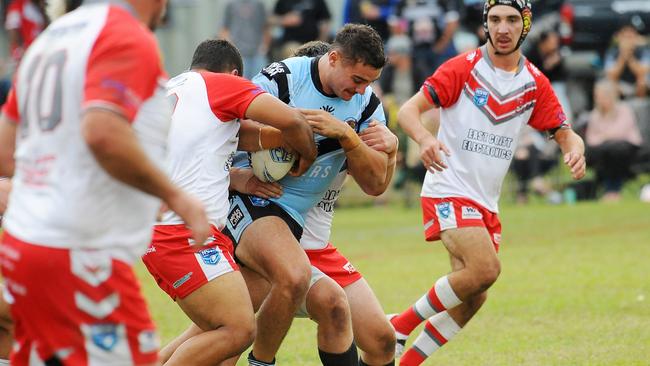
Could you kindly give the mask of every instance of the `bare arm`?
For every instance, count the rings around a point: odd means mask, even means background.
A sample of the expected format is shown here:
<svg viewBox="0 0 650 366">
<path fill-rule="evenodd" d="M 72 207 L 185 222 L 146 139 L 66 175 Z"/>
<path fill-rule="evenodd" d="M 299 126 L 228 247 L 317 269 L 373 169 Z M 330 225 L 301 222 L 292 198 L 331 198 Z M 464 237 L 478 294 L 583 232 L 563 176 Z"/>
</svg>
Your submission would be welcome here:
<svg viewBox="0 0 650 366">
<path fill-rule="evenodd" d="M 12 183 L 11 185 L 11 180 L 7 178 L 0 178 L 0 216 L 3 215 L 7 207 L 8 203 L 8 199 L 11 189 Z"/>
<path fill-rule="evenodd" d="M 557 131 L 554 137 L 564 155 L 563 161 L 570 168 L 573 179 L 578 180 L 584 177 L 586 168 L 584 153 L 584 144 L 582 138 L 569 128 L 562 128 Z"/>
<path fill-rule="evenodd" d="M 17 131 L 17 123 L 3 114 L 0 118 L 0 176 L 12 177 L 14 173 L 15 167 L 14 155 Z"/>
<path fill-rule="evenodd" d="M 448 167 L 443 161 L 441 151 L 448 155 L 450 153 L 447 147 L 432 135 L 421 123 L 420 116 L 425 112 L 435 107 L 429 103 L 422 92 L 418 92 L 406 102 L 403 104 L 398 113 L 398 123 L 410 138 L 420 145 L 421 159 L 426 169 L 432 172 L 435 170 L 440 171 Z"/>
<path fill-rule="evenodd" d="M 269 94 L 262 94 L 253 100 L 246 111 L 246 117 L 276 128 L 282 131 L 282 137 L 288 147 L 289 147 L 298 154 L 300 158 L 297 171 L 293 171 L 292 174 L 298 176 L 306 172 L 316 158 L 317 151 L 312 131 L 304 116 L 297 110 L 288 106 L 278 99 Z"/>
<path fill-rule="evenodd" d="M 387 189 L 391 182 L 396 165 L 396 157 L 398 149 L 398 138 L 385 125 L 376 123 L 375 121 L 372 121 L 367 129 L 361 132 L 360 136 L 363 142 L 371 148 L 378 151 L 382 151 L 388 155 L 388 159 L 386 176 L 381 188 L 382 194 Z"/>
<path fill-rule="evenodd" d="M 347 158 L 348 170 L 365 192 L 370 195 L 380 195 L 383 191 L 382 187 L 385 181 L 387 169 L 388 158 L 386 153 L 374 150 L 363 143 L 354 130 L 347 124 L 337 119 L 327 112 L 322 110 L 301 110 L 308 120 L 315 132 L 323 136 L 337 139 L 345 152 Z"/>
<path fill-rule="evenodd" d="M 192 230 L 194 240 L 198 243 L 203 243 L 209 234 L 210 230 L 206 215 L 202 204 L 199 200 L 187 194 L 174 185 L 161 170 L 152 163 L 140 146 L 134 131 L 123 117 L 113 112 L 99 109 L 91 109 L 84 114 L 81 125 L 82 136 L 98 163 L 109 175 L 118 180 L 141 191 L 160 198 L 167 204 L 169 208 L 179 214 Z"/>
<path fill-rule="evenodd" d="M 239 135 L 238 150 L 252 152 L 279 147 L 285 146 L 282 136 L 282 132 L 274 127 L 268 126 L 249 119 L 240 120 L 240 128 Z"/>
<path fill-rule="evenodd" d="M 253 175 L 252 169 L 242 168 L 232 168 L 230 172 L 230 190 L 267 199 L 270 198 L 279 198 L 282 194 L 282 187 L 278 182 L 267 183 L 261 181 Z"/>
</svg>

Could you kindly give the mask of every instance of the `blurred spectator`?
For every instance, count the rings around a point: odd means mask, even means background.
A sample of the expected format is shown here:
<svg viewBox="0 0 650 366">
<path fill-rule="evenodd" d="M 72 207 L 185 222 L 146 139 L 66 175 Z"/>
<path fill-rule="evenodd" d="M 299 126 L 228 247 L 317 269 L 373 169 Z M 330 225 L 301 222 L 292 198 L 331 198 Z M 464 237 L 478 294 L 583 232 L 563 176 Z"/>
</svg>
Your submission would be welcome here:
<svg viewBox="0 0 650 366">
<path fill-rule="evenodd" d="M 546 75 L 551 82 L 553 88 L 563 108 L 565 113 L 568 117 L 568 122 L 572 121 L 573 117 L 572 111 L 567 92 L 566 84 L 567 74 L 562 56 L 560 52 L 560 36 L 555 30 L 549 30 L 541 33 L 537 41 L 526 55 L 527 58 Z"/>
<path fill-rule="evenodd" d="M 530 189 L 538 195 L 547 197 L 551 202 L 556 203 L 559 193 L 553 191 L 550 185 L 543 176 L 557 164 L 557 145 L 541 133 L 528 126 L 524 126 L 521 131 L 518 145 L 515 151 L 512 167 L 512 170 L 517 179 L 517 203 L 528 203 Z"/>
<path fill-rule="evenodd" d="M 329 35 L 331 14 L 324 0 L 277 0 L 274 9 L 274 15 L 278 18 L 277 21 L 283 31 L 281 39 L 282 46 L 290 42 L 301 44 L 314 40 L 321 40 L 326 41 Z"/>
<path fill-rule="evenodd" d="M 400 0 L 396 9 L 396 18 L 398 23 L 404 24 L 413 42 L 413 65 L 416 84 L 421 86 L 425 79 L 435 71 L 443 62 L 457 54 L 456 50 L 452 41 L 454 34 L 459 26 L 459 12 L 451 6 L 451 1 L 443 0 Z"/>
<path fill-rule="evenodd" d="M 346 0 L 344 7 L 344 13 L 343 17 L 344 23 L 357 23 L 366 24 L 374 28 L 386 43 L 390 35 L 390 30 L 388 20 L 394 14 L 396 6 L 399 0 Z"/>
<path fill-rule="evenodd" d="M 230 41 L 237 46 L 242 56 L 244 69 L 243 77 L 250 79 L 258 73 L 267 63 L 267 53 L 269 49 L 271 39 L 266 8 L 262 0 L 231 0 L 227 5 L 225 10 L 223 27 L 221 33 L 221 37 Z"/>
<path fill-rule="evenodd" d="M 624 97 L 636 96 L 643 97 L 647 95 L 648 91 L 648 75 L 650 71 L 650 50 L 644 37 L 640 35 L 636 28 L 631 24 L 626 24 L 614 35 L 613 42 L 613 46 L 606 52 L 605 59 L 605 71 L 608 78 L 613 81 L 618 83 L 621 92 Z"/>
<path fill-rule="evenodd" d="M 25 50 L 34 40 L 47 24 L 45 12 L 45 0 L 13 0 L 8 7 L 5 22 L 5 28 L 8 33 L 11 54 L 12 58 L 15 62 L 19 62 Z"/>
<path fill-rule="evenodd" d="M 460 0 L 463 4 L 463 20 L 462 24 L 478 39 L 478 43 L 482 45 L 487 41 L 487 39 L 483 25 L 483 20 L 484 0 Z"/>
<path fill-rule="evenodd" d="M 636 117 L 632 109 L 625 103 L 620 101 L 619 93 L 616 85 L 608 80 L 600 80 L 594 88 L 594 95 L 595 109 L 591 112 L 587 128 L 585 141 L 587 146 L 587 164 L 595 170 L 597 182 L 603 185 L 605 192 L 602 200 L 609 201 L 616 201 L 620 199 L 620 193 L 624 180 L 632 176 L 630 167 L 635 157 L 642 140 L 636 121 Z"/>
</svg>

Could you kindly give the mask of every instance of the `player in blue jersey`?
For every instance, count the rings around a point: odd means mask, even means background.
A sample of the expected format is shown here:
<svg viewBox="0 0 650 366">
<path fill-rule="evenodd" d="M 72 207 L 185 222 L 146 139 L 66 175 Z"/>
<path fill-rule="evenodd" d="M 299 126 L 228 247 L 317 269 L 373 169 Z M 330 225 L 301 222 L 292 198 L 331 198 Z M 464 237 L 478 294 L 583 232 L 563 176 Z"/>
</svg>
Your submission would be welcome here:
<svg viewBox="0 0 650 366">
<path fill-rule="evenodd" d="M 258 273 L 272 284 L 271 289 L 258 313 L 258 334 L 249 358 L 249 363 L 255 365 L 273 364 L 275 355 L 309 286 L 311 271 L 308 259 L 299 244 L 305 213 L 318 202 L 346 161 L 348 169 L 368 192 L 377 194 L 385 181 L 388 159 L 385 153 L 374 150 L 362 143 L 357 133 L 366 128 L 371 120 L 386 121 L 379 100 L 368 85 L 378 78 L 385 61 L 382 42 L 376 32 L 367 26 L 345 25 L 337 35 L 328 54 L 318 58 L 297 57 L 271 64 L 253 79 L 259 86 L 292 106 L 302 109 L 317 133 L 318 157 L 308 172 L 299 177 L 285 177 L 280 181 L 283 191 L 282 196 L 268 200 L 253 196 L 236 194 L 231 197 L 231 206 L 226 230 L 237 244 L 236 257 L 248 268 Z M 349 311 L 331 325 L 350 335 L 347 344 L 320 350 L 319 354 L 324 365 L 357 365 L 357 356 L 351 333 Z"/>
</svg>

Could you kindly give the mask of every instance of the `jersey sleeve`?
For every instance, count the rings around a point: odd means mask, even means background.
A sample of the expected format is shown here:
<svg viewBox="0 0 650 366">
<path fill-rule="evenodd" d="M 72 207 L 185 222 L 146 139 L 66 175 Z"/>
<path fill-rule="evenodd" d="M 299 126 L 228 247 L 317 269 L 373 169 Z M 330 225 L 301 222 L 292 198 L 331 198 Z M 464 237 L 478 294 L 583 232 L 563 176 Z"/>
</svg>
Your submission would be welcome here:
<svg viewBox="0 0 650 366">
<path fill-rule="evenodd" d="M 119 14 L 113 15 L 116 11 L 112 9 L 104 29 L 96 41 L 89 57 L 87 66 L 83 108 L 98 107 L 109 109 L 121 114 L 129 121 L 133 120 L 142 103 L 152 95 L 164 74 L 161 63 L 159 51 L 153 35 L 139 27 L 132 26 L 133 22 L 129 22 L 121 19 Z"/>
<path fill-rule="evenodd" d="M 17 98 L 15 90 L 15 84 L 10 90 L 6 101 L 2 108 L 2 113 L 7 117 L 15 122 L 19 123 L 20 119 L 20 115 L 18 107 Z"/>
<path fill-rule="evenodd" d="M 462 54 L 451 59 L 441 65 L 435 72 L 435 73 L 426 80 L 420 90 L 427 100 L 434 105 L 445 108 L 450 107 L 457 102 L 462 91 L 462 89 L 474 65 L 480 58 L 480 51 L 476 50 L 470 53 Z"/>
<path fill-rule="evenodd" d="M 534 66 L 530 65 L 532 75 L 534 76 L 537 84 L 537 92 L 535 105 L 528 124 L 532 127 L 539 131 L 552 131 L 568 125 L 566 116 L 554 92 L 548 79 L 538 70 Z"/>
<path fill-rule="evenodd" d="M 356 126 L 357 134 L 365 129 L 366 129 L 371 121 L 374 120 L 381 124 L 386 125 L 386 119 L 383 106 L 381 102 L 374 92 L 372 92 L 369 101 L 361 115 L 358 125 Z"/>
<path fill-rule="evenodd" d="M 264 93 L 264 90 L 247 79 L 229 74 L 220 73 L 200 72 L 206 84 L 209 102 L 212 111 L 221 121 L 226 122 L 244 118 L 247 110 L 251 102 L 258 96 Z"/>
</svg>

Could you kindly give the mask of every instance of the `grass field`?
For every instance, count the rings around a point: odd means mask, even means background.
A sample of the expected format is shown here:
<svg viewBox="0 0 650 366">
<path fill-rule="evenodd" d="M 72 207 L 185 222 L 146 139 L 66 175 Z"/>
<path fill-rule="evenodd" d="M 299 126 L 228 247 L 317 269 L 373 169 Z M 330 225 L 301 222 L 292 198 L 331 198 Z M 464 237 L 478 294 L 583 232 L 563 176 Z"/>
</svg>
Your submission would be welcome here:
<svg viewBox="0 0 650 366">
<path fill-rule="evenodd" d="M 426 365 L 650 365 L 650 205 L 633 202 L 611 205 L 589 203 L 572 206 L 507 206 L 502 209 L 503 237 L 501 249 L 502 274 L 490 291 L 490 298 L 481 311 L 455 339 L 429 359 Z M 339 209 L 335 218 L 333 241 L 365 276 L 372 286 L 387 312 L 401 311 L 429 289 L 435 280 L 449 270 L 447 255 L 441 245 L 425 243 L 422 238 L 419 209 L 387 208 Z M 315 341 L 315 325 L 308 320 L 296 320 L 278 356 L 279 365 L 304 366 L 319 365 Z M 138 270 L 164 342 L 176 335 L 189 323 L 177 307 L 158 289 L 141 265 Z"/>
</svg>

